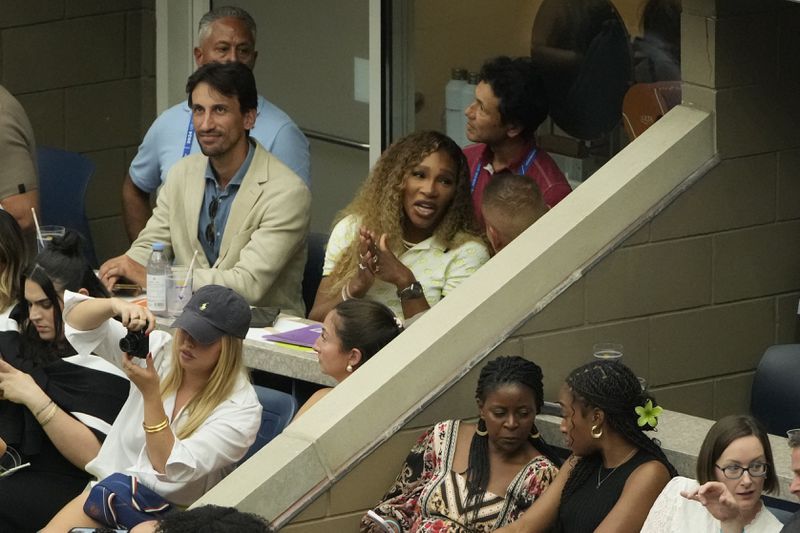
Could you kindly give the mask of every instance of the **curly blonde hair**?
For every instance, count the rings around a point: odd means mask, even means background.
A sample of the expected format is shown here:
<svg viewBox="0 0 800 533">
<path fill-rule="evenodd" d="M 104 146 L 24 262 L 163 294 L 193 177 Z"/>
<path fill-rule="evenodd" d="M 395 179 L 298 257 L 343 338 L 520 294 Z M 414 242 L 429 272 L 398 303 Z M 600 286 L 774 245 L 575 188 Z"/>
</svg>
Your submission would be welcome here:
<svg viewBox="0 0 800 533">
<path fill-rule="evenodd" d="M 434 237 L 447 248 L 457 247 L 469 240 L 482 242 L 477 233 L 470 188 L 468 163 L 459 146 L 447 136 L 435 131 L 423 131 L 413 133 L 395 142 L 385 150 L 349 205 L 337 214 L 334 225 L 351 214 L 364 226 L 379 235 L 386 234 L 392 251 L 398 258 L 403 252 L 403 225 L 406 218 L 403 203 L 403 195 L 405 182 L 411 171 L 429 155 L 441 151 L 447 154 L 455 164 L 455 195 L 445 214 L 434 230 Z M 359 243 L 357 237 L 347 247 L 337 261 L 329 277 L 332 282 L 331 293 L 339 291 L 350 278 L 358 273 Z"/>
</svg>

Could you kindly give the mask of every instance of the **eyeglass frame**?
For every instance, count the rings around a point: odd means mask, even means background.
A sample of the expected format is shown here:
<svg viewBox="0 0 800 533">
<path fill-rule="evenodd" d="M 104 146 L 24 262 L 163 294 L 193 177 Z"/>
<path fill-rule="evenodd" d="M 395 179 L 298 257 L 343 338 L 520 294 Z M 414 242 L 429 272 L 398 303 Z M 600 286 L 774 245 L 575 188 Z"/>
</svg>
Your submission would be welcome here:
<svg viewBox="0 0 800 533">
<path fill-rule="evenodd" d="M 715 463 L 715 467 L 719 469 L 723 472 L 723 476 L 727 479 L 733 480 L 737 480 L 742 478 L 746 471 L 751 478 L 766 478 L 769 472 L 770 465 L 765 462 L 756 461 L 751 463 L 746 467 L 738 465 L 731 465 L 724 467 L 722 467 Z M 761 474 L 757 474 L 750 471 L 755 465 L 760 465 L 764 467 L 764 472 Z M 731 477 L 726 470 L 729 469 L 737 469 L 741 471 L 737 477 Z"/>
<path fill-rule="evenodd" d="M 216 237 L 216 231 L 215 220 L 218 212 L 220 197 L 215 195 L 210 202 L 208 209 L 208 214 L 211 219 L 210 223 L 206 226 L 204 236 L 213 249 L 215 245 Z"/>
</svg>

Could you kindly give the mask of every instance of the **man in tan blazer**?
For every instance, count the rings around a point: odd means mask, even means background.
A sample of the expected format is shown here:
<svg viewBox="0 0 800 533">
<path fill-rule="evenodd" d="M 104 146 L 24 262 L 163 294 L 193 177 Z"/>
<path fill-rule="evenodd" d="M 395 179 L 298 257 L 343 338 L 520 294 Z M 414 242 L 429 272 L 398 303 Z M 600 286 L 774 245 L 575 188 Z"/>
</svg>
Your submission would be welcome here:
<svg viewBox="0 0 800 533">
<path fill-rule="evenodd" d="M 174 165 L 158 198 L 156 207 L 146 226 L 126 254 L 109 260 L 101 266 L 100 277 L 109 288 L 121 277 L 146 287 L 145 267 L 154 242 L 163 242 L 172 247 L 176 265 L 188 265 L 196 249 L 198 253 L 193 273 L 193 290 L 210 283 L 226 286 L 244 296 L 251 305 L 279 307 L 286 312 L 304 316 L 301 285 L 306 253 L 305 242 L 310 216 L 310 192 L 299 177 L 248 135 L 256 119 L 257 93 L 252 72 L 240 63 L 210 63 L 198 69 L 189 79 L 187 90 L 198 142 L 203 153 L 187 156 Z"/>
</svg>

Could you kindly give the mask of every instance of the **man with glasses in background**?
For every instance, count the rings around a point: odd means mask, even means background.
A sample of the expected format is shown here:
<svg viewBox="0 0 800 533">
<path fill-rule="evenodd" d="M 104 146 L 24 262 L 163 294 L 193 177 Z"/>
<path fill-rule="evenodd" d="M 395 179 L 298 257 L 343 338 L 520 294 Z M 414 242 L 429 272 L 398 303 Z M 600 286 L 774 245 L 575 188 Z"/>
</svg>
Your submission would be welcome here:
<svg viewBox="0 0 800 533">
<path fill-rule="evenodd" d="M 512 58 L 501 56 L 485 62 L 481 69 L 474 100 L 464 111 L 467 118 L 466 137 L 473 144 L 462 149 L 468 161 L 473 202 L 476 218 L 482 227 L 484 223 L 481 208 L 483 192 L 495 175 L 508 172 L 529 177 L 536 183 L 546 206 L 553 207 L 571 192 L 571 187 L 553 159 L 536 144 L 535 131 L 548 115 L 547 95 L 540 74 L 532 64 L 530 58 Z"/>
<path fill-rule="evenodd" d="M 196 249 L 198 253 L 193 273 L 193 289 L 210 284 L 224 285 L 242 295 L 251 305 L 280 307 L 285 312 L 304 316 L 301 287 L 306 254 L 305 243 L 310 217 L 310 192 L 299 176 L 249 136 L 256 118 L 257 94 L 254 77 L 250 69 L 241 63 L 207 63 L 191 75 L 187 84 L 193 124 L 202 153 L 187 156 L 173 166 L 161 191 L 153 215 L 126 254 L 109 260 L 100 267 L 101 280 L 111 289 L 120 277 L 146 287 L 145 267 L 154 242 L 162 242 L 172 247 L 176 265 L 189 266 Z"/>
</svg>

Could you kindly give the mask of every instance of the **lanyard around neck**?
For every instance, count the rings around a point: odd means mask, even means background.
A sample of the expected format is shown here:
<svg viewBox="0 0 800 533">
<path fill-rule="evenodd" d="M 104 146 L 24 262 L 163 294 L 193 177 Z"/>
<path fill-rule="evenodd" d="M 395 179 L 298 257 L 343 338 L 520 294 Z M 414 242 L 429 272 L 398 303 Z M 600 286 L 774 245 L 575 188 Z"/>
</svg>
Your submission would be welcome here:
<svg viewBox="0 0 800 533">
<path fill-rule="evenodd" d="M 190 111 L 190 116 L 188 124 L 182 156 L 183 157 L 187 156 L 190 153 L 194 137 L 194 129 L 192 117 Z"/>
<path fill-rule="evenodd" d="M 535 145 L 529 153 L 519 168 L 518 173 L 520 175 L 525 175 L 536 157 L 538 149 Z M 471 185 L 471 192 L 474 192 L 480 173 L 483 167 L 483 162 L 479 159 L 472 176 Z"/>
</svg>

